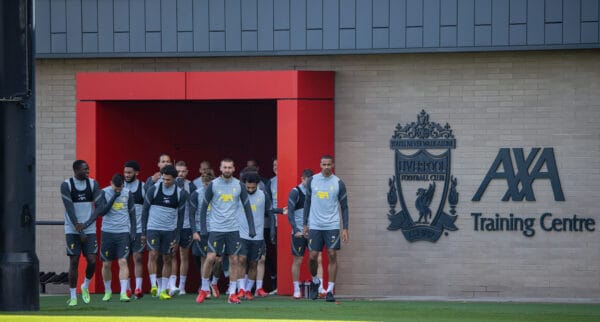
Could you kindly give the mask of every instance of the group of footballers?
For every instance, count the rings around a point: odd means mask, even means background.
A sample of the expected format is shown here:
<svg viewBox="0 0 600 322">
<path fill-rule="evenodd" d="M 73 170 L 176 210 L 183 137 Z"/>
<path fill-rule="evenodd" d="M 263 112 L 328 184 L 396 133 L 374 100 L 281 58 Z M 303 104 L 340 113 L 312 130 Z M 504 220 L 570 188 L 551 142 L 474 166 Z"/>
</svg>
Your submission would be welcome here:
<svg viewBox="0 0 600 322">
<path fill-rule="evenodd" d="M 294 287 L 293 299 L 301 298 L 299 275 L 300 267 L 306 248 L 309 249 L 309 270 L 312 277 L 309 298 L 323 297 L 330 302 L 336 302 L 333 294 L 337 269 L 337 252 L 340 248 L 340 241 L 348 242 L 348 210 L 346 189 L 343 181 L 333 174 L 333 157 L 326 155 L 320 158 L 321 173 L 314 175 L 311 169 L 303 170 L 300 184 L 290 191 L 287 207 L 277 208 L 277 177 L 266 179 L 258 175 L 258 163 L 253 158 L 240 173 L 240 179 L 233 177 L 235 168 L 233 159 L 225 158 L 220 162 L 220 176 L 216 178 L 209 162 L 203 161 L 200 166 L 200 176 L 192 182 L 186 178 L 189 172 L 185 162 L 179 161 L 174 166 L 170 156 L 162 153 L 158 162 L 159 171 L 142 183 L 137 177 L 140 170 L 139 164 L 132 160 L 125 162 L 122 173 L 116 173 L 107 187 L 100 189 L 97 181 L 89 177 L 89 166 L 85 160 L 76 160 L 73 164 L 74 176 L 61 183 L 61 194 L 65 209 L 65 230 L 68 256 L 70 261 L 69 274 L 70 299 L 66 302 L 70 306 L 77 306 L 76 292 L 79 257 L 82 252 L 87 262 L 84 280 L 80 287 L 83 303 L 90 303 L 89 285 L 95 271 L 97 254 L 96 219 L 102 216 L 100 258 L 105 289 L 104 302 L 112 298 L 112 261 L 117 260 L 119 268 L 120 294 L 119 300 L 125 302 L 142 297 L 143 253 L 148 248 L 148 270 L 152 295 L 166 301 L 176 294 L 184 294 L 189 261 L 190 247 L 202 281 L 195 301 L 202 304 L 207 298 L 220 296 L 218 285 L 223 259 L 228 260 L 228 303 L 240 303 L 242 299 L 251 300 L 256 296 L 263 297 L 268 295 L 262 287 L 265 270 L 266 238 L 272 243 L 276 242 L 276 214 L 286 214 L 292 227 L 291 250 L 294 257 L 292 272 Z M 329 281 L 326 290 L 319 276 L 320 256 L 323 247 L 327 248 Z M 135 277 L 135 287 L 131 288 L 128 263 L 129 256 L 133 258 Z M 273 171 L 277 175 L 277 160 L 273 161 Z M 174 256 L 178 249 L 180 265 Z M 179 268 L 179 285 L 175 284 Z M 251 293 L 256 282 L 256 292 Z"/>
</svg>

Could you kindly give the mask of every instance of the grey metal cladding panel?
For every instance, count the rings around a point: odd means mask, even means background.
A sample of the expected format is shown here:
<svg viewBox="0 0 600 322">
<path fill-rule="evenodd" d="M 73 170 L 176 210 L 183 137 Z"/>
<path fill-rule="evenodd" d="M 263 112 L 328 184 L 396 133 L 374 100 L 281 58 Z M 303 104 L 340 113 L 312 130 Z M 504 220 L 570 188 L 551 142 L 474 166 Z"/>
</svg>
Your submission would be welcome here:
<svg viewBox="0 0 600 322">
<path fill-rule="evenodd" d="M 390 4 L 390 0 L 374 0 L 372 5 L 373 9 L 373 28 L 389 27 Z"/>
<path fill-rule="evenodd" d="M 510 24 L 525 23 L 527 22 L 527 0 L 510 0 L 509 4 L 510 16 Z"/>
<path fill-rule="evenodd" d="M 581 21 L 584 22 L 594 21 L 598 21 L 598 17 L 599 13 L 598 10 L 599 4 L 599 0 L 581 0 Z"/>
<path fill-rule="evenodd" d="M 144 0 L 129 0 L 130 24 L 130 51 L 138 53 L 145 52 L 146 48 L 145 41 L 146 37 L 145 32 L 145 19 Z"/>
<path fill-rule="evenodd" d="M 440 24 L 443 26 L 453 26 L 457 25 L 457 0 L 442 0 L 440 4 L 441 5 L 440 10 L 441 15 L 440 20 Z"/>
<path fill-rule="evenodd" d="M 544 44 L 544 0 L 529 0 L 527 10 L 527 44 L 529 45 Z"/>
<path fill-rule="evenodd" d="M 257 45 L 258 43 L 258 38 L 257 31 L 242 31 L 242 51 L 257 51 L 258 49 Z"/>
<path fill-rule="evenodd" d="M 146 46 L 146 52 L 160 52 L 161 50 L 161 32 L 157 32 L 154 31 L 150 32 L 146 32 L 146 38 L 145 42 Z"/>
<path fill-rule="evenodd" d="M 373 28 L 373 48 L 389 48 L 389 28 Z"/>
<path fill-rule="evenodd" d="M 226 16 L 225 18 L 226 24 L 225 28 L 226 34 L 226 51 L 240 51 L 242 42 L 241 35 L 241 5 L 240 0 L 225 0 L 225 12 Z"/>
<path fill-rule="evenodd" d="M 177 33 L 177 40 L 178 52 L 192 52 L 194 51 L 193 44 L 194 44 L 193 39 L 193 32 L 187 31 L 182 31 Z"/>
<path fill-rule="evenodd" d="M 562 38 L 562 23 L 548 23 L 546 24 L 545 25 L 545 44 L 553 45 L 557 44 L 561 44 L 563 43 Z"/>
<path fill-rule="evenodd" d="M 129 32 L 117 32 L 115 33 L 114 34 L 114 51 L 117 52 L 129 52 L 129 42 L 130 44 L 129 36 Z"/>
<path fill-rule="evenodd" d="M 580 20 L 581 10 L 580 1 L 573 1 L 570 5 L 564 6 L 563 17 L 563 44 L 575 44 L 580 42 L 580 31 L 581 25 Z"/>
<path fill-rule="evenodd" d="M 359 14 L 356 18 L 356 49 L 368 49 L 373 47 L 372 42 L 372 0 L 356 0 L 356 9 Z"/>
<path fill-rule="evenodd" d="M 51 53 L 51 48 L 50 23 L 50 0 L 36 0 L 36 14 L 35 18 L 36 28 L 35 32 L 36 48 L 36 53 Z"/>
<path fill-rule="evenodd" d="M 440 43 L 439 39 L 440 37 L 440 0 L 424 0 L 424 4 L 423 33 L 423 47 L 439 47 Z"/>
<path fill-rule="evenodd" d="M 274 50 L 289 50 L 290 48 L 290 31 L 288 30 L 277 30 L 275 31 L 274 32 Z"/>
<path fill-rule="evenodd" d="M 456 47 L 457 41 L 457 27 L 455 26 L 444 26 L 440 28 L 440 46 L 443 47 Z"/>
<path fill-rule="evenodd" d="M 177 0 L 177 32 L 186 32 L 193 31 L 193 7 L 192 0 Z M 184 37 L 189 37 L 186 33 Z M 178 39 L 180 38 L 180 34 L 178 34 Z M 180 47 L 178 44 L 178 48 Z"/>
<path fill-rule="evenodd" d="M 418 26 L 419 27 L 423 25 L 423 0 L 406 0 L 406 27 L 414 27 Z"/>
<path fill-rule="evenodd" d="M 209 33 L 210 51 L 225 51 L 225 32 L 223 31 L 212 31 Z"/>
<path fill-rule="evenodd" d="M 509 41 L 510 45 L 526 45 L 527 43 L 527 29 L 525 24 L 513 24 L 515 25 L 510 25 L 510 34 Z"/>
<path fill-rule="evenodd" d="M 423 47 L 423 34 L 422 27 L 407 27 L 406 32 L 406 47 L 409 48 L 418 48 Z"/>
<path fill-rule="evenodd" d="M 145 18 L 146 26 L 145 30 L 148 32 L 161 31 L 161 0 L 145 0 Z"/>
<path fill-rule="evenodd" d="M 598 22 L 583 22 L 581 25 L 581 43 L 597 43 L 598 41 Z"/>
<path fill-rule="evenodd" d="M 66 0 L 67 31 L 66 35 L 67 47 L 67 52 L 72 53 L 82 53 L 82 29 L 81 18 L 82 20 L 81 11 L 81 4 L 80 0 Z"/>
<path fill-rule="evenodd" d="M 406 46 L 405 37 L 406 39 L 406 0 L 395 0 L 390 2 L 390 34 L 389 38 L 390 44 L 390 48 L 405 48 Z"/>
<path fill-rule="evenodd" d="M 273 50 L 273 40 L 274 36 L 273 32 L 274 22 L 274 13 L 273 0 L 258 0 L 258 51 L 266 51 Z"/>
<path fill-rule="evenodd" d="M 309 29 L 311 30 L 307 30 L 307 49 L 310 50 L 321 50 L 323 47 L 322 30 L 320 29 Z"/>
<path fill-rule="evenodd" d="M 98 51 L 98 34 L 94 32 L 95 33 L 83 33 L 82 37 L 83 39 L 83 52 L 86 53 L 97 53 Z"/>
<path fill-rule="evenodd" d="M 490 25 L 491 23 L 491 15 L 492 7 L 491 0 L 479 0 L 475 1 L 475 25 Z"/>
<path fill-rule="evenodd" d="M 290 0 L 275 0 L 274 3 L 274 30 L 290 30 Z"/>
<path fill-rule="evenodd" d="M 98 1 L 98 30 L 99 52 L 113 52 L 114 50 L 113 10 L 113 1 Z"/>
<path fill-rule="evenodd" d="M 458 16 L 457 45 L 460 47 L 469 47 L 474 45 L 474 0 L 458 0 Z"/>
<path fill-rule="evenodd" d="M 82 0 L 81 3 L 82 9 L 81 7 L 82 23 L 82 32 L 98 32 L 98 5 L 97 0 Z"/>
<path fill-rule="evenodd" d="M 323 5 L 323 49 L 339 49 L 339 11 L 338 0 L 324 0 Z"/>
<path fill-rule="evenodd" d="M 209 51 L 209 19 L 208 0 L 194 0 L 193 5 L 193 13 L 194 19 L 193 23 L 194 45 L 194 51 L 205 52 Z"/>
<path fill-rule="evenodd" d="M 50 14 L 51 24 L 50 29 L 51 33 L 62 33 L 66 32 L 66 4 L 65 0 L 52 0 L 50 4 Z"/>
<path fill-rule="evenodd" d="M 495 0 L 492 4 L 492 46 L 504 46 L 509 44 L 509 0 Z"/>
<path fill-rule="evenodd" d="M 356 40 L 355 29 L 340 29 L 340 49 L 355 49 L 356 45 Z"/>
<path fill-rule="evenodd" d="M 492 34 L 491 36 L 491 26 L 489 25 L 476 25 L 475 28 L 475 46 L 491 46 L 492 42 L 491 41 Z"/>
<path fill-rule="evenodd" d="M 129 0 L 114 0 L 114 32 L 129 32 Z"/>
<path fill-rule="evenodd" d="M 306 5 L 307 14 L 306 17 L 306 21 L 307 29 L 322 29 L 323 25 L 323 5 L 322 0 L 307 0 Z"/>
<path fill-rule="evenodd" d="M 211 31 L 225 31 L 225 0 L 209 0 L 209 22 L 210 20 L 209 29 Z"/>
<path fill-rule="evenodd" d="M 177 15 L 176 2 L 171 0 L 162 0 L 161 7 L 162 7 L 161 16 L 161 44 L 163 52 L 177 52 Z"/>
<path fill-rule="evenodd" d="M 562 14 L 563 0 L 545 0 L 545 23 L 554 22 L 562 22 L 563 12 Z M 578 2 L 573 0 L 569 1 L 567 0 L 567 6 L 574 2 Z"/>
<path fill-rule="evenodd" d="M 52 33 L 51 36 L 51 52 L 54 53 L 67 53 L 66 49 L 66 33 Z"/>
<path fill-rule="evenodd" d="M 340 0 L 340 28 L 356 28 L 356 15 L 355 11 L 356 7 L 356 0 Z"/>
<path fill-rule="evenodd" d="M 306 50 L 306 0 L 295 0 L 291 2 L 291 18 L 290 34 L 291 38 L 291 50 Z"/>
<path fill-rule="evenodd" d="M 241 10 L 242 18 L 241 26 L 243 31 L 248 31 L 252 30 L 256 31 L 257 29 L 257 0 L 242 0 L 241 3 Z"/>
</svg>

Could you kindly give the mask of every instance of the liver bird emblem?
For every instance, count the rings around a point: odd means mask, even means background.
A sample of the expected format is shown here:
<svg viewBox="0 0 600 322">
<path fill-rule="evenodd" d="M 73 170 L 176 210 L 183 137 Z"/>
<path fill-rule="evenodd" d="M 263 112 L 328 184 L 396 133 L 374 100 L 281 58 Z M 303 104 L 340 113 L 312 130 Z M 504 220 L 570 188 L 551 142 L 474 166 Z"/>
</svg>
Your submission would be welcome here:
<svg viewBox="0 0 600 322">
<path fill-rule="evenodd" d="M 435 190 L 435 186 L 436 188 L 435 182 L 429 183 L 429 187 L 426 191 L 424 188 L 419 188 L 416 193 L 417 197 L 416 202 L 415 200 L 415 205 L 419 212 L 419 218 L 417 223 L 421 223 L 428 224 L 428 218 L 431 218 L 432 215 L 429 206 L 431 203 Z"/>
</svg>

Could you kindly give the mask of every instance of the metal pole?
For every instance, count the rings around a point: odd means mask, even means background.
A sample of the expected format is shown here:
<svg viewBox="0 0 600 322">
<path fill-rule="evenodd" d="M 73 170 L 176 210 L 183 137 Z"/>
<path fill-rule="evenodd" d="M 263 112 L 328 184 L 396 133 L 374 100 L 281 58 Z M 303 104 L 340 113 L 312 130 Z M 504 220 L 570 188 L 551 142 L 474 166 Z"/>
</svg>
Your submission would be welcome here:
<svg viewBox="0 0 600 322">
<path fill-rule="evenodd" d="M 15 1 L 0 1 L 0 67 L 0 116 L 0 212 L 0 311 L 26 311 L 39 310 L 39 265 L 35 250 L 35 117 L 33 54 L 33 13 L 32 0 L 19 0 Z"/>
</svg>

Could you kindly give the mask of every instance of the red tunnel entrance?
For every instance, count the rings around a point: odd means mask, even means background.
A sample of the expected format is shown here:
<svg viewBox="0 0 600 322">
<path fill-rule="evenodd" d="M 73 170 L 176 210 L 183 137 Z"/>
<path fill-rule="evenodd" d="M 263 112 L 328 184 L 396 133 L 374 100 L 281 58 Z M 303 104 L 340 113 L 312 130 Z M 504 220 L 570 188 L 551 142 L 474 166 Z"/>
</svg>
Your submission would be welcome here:
<svg viewBox="0 0 600 322">
<path fill-rule="evenodd" d="M 200 160 L 210 160 L 218 176 L 218 161 L 227 155 L 236 161 L 236 170 L 241 170 L 249 157 L 257 158 L 261 165 L 261 175 L 271 177 L 271 158 L 278 157 L 278 198 L 280 206 L 285 206 L 289 190 L 298 183 L 302 169 L 311 168 L 317 172 L 319 157 L 324 154 L 333 154 L 334 130 L 334 72 L 291 71 L 260 72 L 100 73 L 81 73 L 77 75 L 77 158 L 87 160 L 91 168 L 91 176 L 97 179 L 102 187 L 107 186 L 113 173 L 121 172 L 124 161 L 134 159 L 140 163 L 142 170 L 139 178 L 143 180 L 156 171 L 157 156 L 161 153 L 168 153 L 176 160 L 186 160 L 190 171 L 189 179 L 195 179 Z M 290 240 L 290 228 L 286 218 L 280 215 L 278 229 L 278 294 L 292 294 Z M 104 291 L 99 267 L 89 290 L 96 292 Z M 187 286 L 194 288 L 198 280 L 195 268 L 191 266 Z M 119 290 L 117 280 L 112 289 Z M 79 276 L 83 278 L 82 264 Z"/>
</svg>

